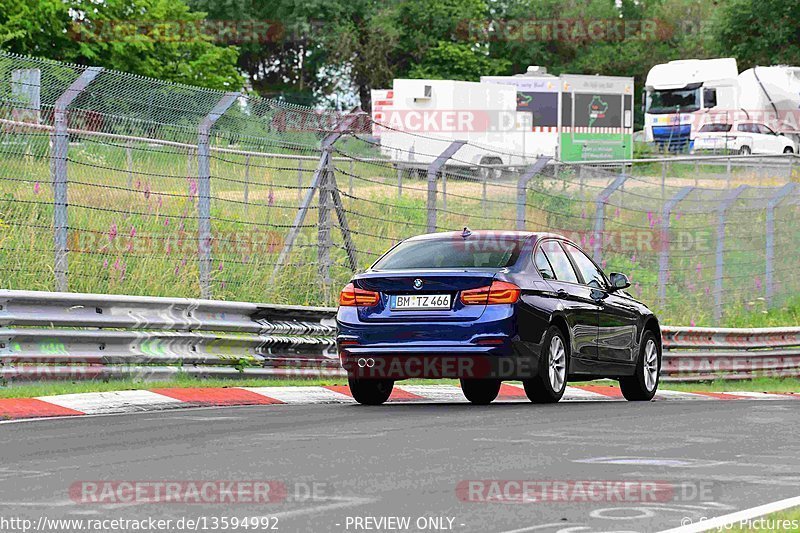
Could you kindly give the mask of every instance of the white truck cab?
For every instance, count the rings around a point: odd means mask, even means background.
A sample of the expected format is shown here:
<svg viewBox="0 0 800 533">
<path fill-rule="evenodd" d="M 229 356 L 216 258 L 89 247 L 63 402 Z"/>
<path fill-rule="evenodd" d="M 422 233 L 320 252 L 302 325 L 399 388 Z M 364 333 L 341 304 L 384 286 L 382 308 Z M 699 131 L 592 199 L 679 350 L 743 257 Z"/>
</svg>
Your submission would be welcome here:
<svg viewBox="0 0 800 533">
<path fill-rule="evenodd" d="M 655 66 L 650 70 L 646 78 L 644 98 L 645 124 L 645 140 L 658 144 L 671 150 L 684 150 L 689 148 L 702 124 L 714 121 L 731 122 L 727 119 L 719 120 L 719 113 L 726 114 L 737 108 L 738 92 L 738 68 L 735 58 L 723 58 L 704 60 L 693 59 L 673 61 Z M 708 115 L 715 116 L 712 121 Z"/>
</svg>

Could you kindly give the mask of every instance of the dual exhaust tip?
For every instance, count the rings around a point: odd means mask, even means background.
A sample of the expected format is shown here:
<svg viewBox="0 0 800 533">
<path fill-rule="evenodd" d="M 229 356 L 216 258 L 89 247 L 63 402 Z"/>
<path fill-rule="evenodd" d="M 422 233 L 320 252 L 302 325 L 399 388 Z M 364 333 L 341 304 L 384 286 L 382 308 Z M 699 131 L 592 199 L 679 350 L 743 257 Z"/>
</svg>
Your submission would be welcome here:
<svg viewBox="0 0 800 533">
<path fill-rule="evenodd" d="M 359 368 L 363 368 L 366 367 L 370 368 L 374 367 L 376 361 L 372 358 L 358 358 L 357 363 Z"/>
</svg>

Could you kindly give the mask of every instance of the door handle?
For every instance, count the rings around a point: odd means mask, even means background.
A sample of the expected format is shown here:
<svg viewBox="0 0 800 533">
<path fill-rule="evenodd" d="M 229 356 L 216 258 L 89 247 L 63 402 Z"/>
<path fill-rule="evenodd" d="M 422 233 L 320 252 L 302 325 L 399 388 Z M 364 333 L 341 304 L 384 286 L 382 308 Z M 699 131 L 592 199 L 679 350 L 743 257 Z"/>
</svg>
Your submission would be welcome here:
<svg viewBox="0 0 800 533">
<path fill-rule="evenodd" d="M 557 294 L 557 297 L 561 299 L 565 299 L 568 298 L 568 294 L 565 290 L 561 289 L 559 289 L 556 294 Z"/>
</svg>

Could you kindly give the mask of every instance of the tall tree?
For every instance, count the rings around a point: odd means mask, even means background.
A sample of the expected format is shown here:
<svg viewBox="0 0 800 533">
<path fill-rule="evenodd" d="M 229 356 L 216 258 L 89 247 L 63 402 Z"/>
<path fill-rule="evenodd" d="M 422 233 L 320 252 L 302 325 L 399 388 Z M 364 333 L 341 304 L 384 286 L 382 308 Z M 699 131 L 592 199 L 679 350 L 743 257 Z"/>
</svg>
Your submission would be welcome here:
<svg viewBox="0 0 800 533">
<path fill-rule="evenodd" d="M 237 68 L 237 48 L 215 45 L 214 38 L 203 26 L 205 13 L 191 11 L 182 0 L 24 0 L 0 0 L 0 47 L 12 52 L 105 67 L 166 80 L 218 89 L 239 89 L 244 81 Z"/>
<path fill-rule="evenodd" d="M 740 69 L 744 69 L 759 65 L 787 64 L 800 66 L 800 8 L 796 2 L 780 0 L 729 0 L 720 5 L 712 27 L 715 49 L 721 55 L 737 57 Z"/>
</svg>

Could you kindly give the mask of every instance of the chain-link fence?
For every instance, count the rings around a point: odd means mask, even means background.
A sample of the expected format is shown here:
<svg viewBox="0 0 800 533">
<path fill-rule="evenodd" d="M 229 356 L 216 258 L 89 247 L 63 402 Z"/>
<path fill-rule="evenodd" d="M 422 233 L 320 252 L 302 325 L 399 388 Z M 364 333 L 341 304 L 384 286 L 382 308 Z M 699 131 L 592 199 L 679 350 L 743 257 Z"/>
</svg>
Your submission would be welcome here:
<svg viewBox="0 0 800 533">
<path fill-rule="evenodd" d="M 439 136 L 397 131 L 382 123 L 383 138 L 373 136 L 373 123 L 362 113 L 323 112 L 238 93 L 227 93 L 171 84 L 115 72 L 0 54 L 0 288 L 219 298 L 304 304 L 331 304 L 353 271 L 368 267 L 384 251 L 402 239 L 429 231 L 476 229 L 551 231 L 567 235 L 591 252 L 605 270 L 625 272 L 632 278 L 632 293 L 658 310 L 666 322 L 688 324 L 735 323 L 737 316 L 783 304 L 800 289 L 797 268 L 800 255 L 798 160 L 793 157 L 689 157 L 575 164 L 505 153 L 498 149 Z"/>
</svg>

